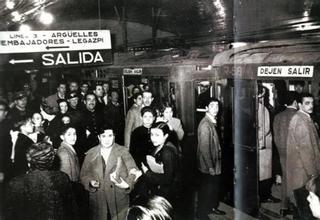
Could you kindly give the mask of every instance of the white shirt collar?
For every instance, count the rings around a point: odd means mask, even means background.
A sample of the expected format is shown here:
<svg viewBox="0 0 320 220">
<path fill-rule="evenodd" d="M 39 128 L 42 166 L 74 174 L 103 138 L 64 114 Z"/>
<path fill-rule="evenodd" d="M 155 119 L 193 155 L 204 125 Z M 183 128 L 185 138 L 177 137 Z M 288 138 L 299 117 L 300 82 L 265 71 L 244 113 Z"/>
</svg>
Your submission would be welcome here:
<svg viewBox="0 0 320 220">
<path fill-rule="evenodd" d="M 71 149 L 72 152 L 76 154 L 76 152 L 74 148 L 72 148 L 74 147 L 69 144 L 65 142 L 63 142 L 64 145 L 70 149 Z"/>
<path fill-rule="evenodd" d="M 305 112 L 300 109 L 299 112 L 300 112 L 306 115 L 310 118 L 310 114 Z"/>
<path fill-rule="evenodd" d="M 217 123 L 216 118 L 211 115 L 208 113 L 206 113 L 206 117 L 207 115 L 211 121 L 215 124 Z"/>
</svg>

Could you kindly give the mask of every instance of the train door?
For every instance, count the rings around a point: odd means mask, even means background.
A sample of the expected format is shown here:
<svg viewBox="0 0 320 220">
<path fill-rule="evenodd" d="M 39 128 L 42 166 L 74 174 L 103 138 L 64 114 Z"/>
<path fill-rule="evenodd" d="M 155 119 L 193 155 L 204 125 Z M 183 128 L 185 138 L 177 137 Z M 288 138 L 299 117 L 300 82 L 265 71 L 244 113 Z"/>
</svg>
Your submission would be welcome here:
<svg viewBox="0 0 320 220">
<path fill-rule="evenodd" d="M 133 103 L 132 96 L 134 92 L 135 91 L 133 91 L 135 87 L 141 87 L 139 86 L 143 84 L 141 75 L 123 75 L 122 78 L 123 102 L 125 114 L 126 116 L 126 112 L 129 110 Z"/>
<path fill-rule="evenodd" d="M 206 111 L 206 104 L 208 99 L 212 97 L 214 97 L 214 82 L 206 81 L 196 81 L 194 86 L 195 90 L 195 94 L 196 100 L 195 98 L 196 105 L 195 103 L 196 108 L 195 115 L 195 127 L 194 125 L 195 130 L 195 134 L 197 134 L 197 131 L 196 133 L 199 124 L 201 120 L 204 116 Z"/>
</svg>

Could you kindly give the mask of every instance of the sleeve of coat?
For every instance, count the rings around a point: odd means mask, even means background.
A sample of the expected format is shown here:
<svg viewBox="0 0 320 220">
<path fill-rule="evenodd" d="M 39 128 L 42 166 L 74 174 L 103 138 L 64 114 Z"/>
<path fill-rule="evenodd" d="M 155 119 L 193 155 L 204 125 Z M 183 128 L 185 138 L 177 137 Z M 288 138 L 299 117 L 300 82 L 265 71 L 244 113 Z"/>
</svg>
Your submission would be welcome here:
<svg viewBox="0 0 320 220">
<path fill-rule="evenodd" d="M 90 169 L 90 162 L 91 158 L 90 158 L 87 156 L 86 156 L 81 169 L 80 174 L 80 179 L 81 183 L 87 191 L 91 191 L 92 190 L 89 184 L 91 180 L 95 180 L 94 176 L 90 174 L 92 173 Z"/>
<path fill-rule="evenodd" d="M 184 131 L 180 120 L 178 118 L 177 123 L 177 129 L 175 130 L 177 134 L 179 141 L 181 141 L 182 140 L 184 135 Z"/>
<path fill-rule="evenodd" d="M 200 153 L 200 155 L 204 161 L 205 165 L 209 168 L 213 168 L 214 160 L 216 159 L 214 154 L 211 153 L 210 147 L 215 147 L 210 145 L 214 145 L 216 143 L 211 143 L 211 136 L 214 134 L 212 134 L 210 126 L 206 123 L 205 123 L 199 128 L 198 135 L 198 146 Z"/>
<path fill-rule="evenodd" d="M 279 130 L 280 124 L 278 115 L 276 115 L 274 120 L 273 125 L 274 141 L 277 147 L 279 147 L 281 145 L 280 140 L 280 135 L 279 135 L 281 131 Z"/>
<path fill-rule="evenodd" d="M 60 161 L 60 171 L 61 171 L 67 174 L 71 180 L 72 173 L 71 175 L 71 166 L 70 168 L 71 164 L 70 159 L 68 153 L 64 150 L 60 150 L 60 151 L 58 150 L 57 154 L 60 160 L 59 163 Z"/>
<path fill-rule="evenodd" d="M 131 191 L 134 187 L 135 181 L 135 176 L 131 174 L 129 174 L 129 171 L 132 169 L 138 169 L 134 160 L 128 150 L 124 150 L 124 153 L 122 155 L 122 159 L 125 164 L 127 169 L 128 175 L 127 179 L 125 180 L 129 185 L 129 191 Z"/>
<path fill-rule="evenodd" d="M 125 122 L 124 139 L 125 143 L 124 146 L 128 148 L 130 147 L 130 142 L 132 130 L 134 122 L 134 117 L 133 112 L 129 110 L 127 115 L 126 118 Z"/>
<path fill-rule="evenodd" d="M 174 177 L 175 165 L 174 167 L 176 159 L 173 152 L 169 150 L 165 150 L 167 151 L 164 151 L 162 156 L 162 160 L 164 172 L 165 173 L 161 174 L 155 173 L 149 169 L 146 173 L 146 177 L 148 180 L 149 181 L 156 184 L 164 184 L 164 185 L 172 183 Z"/>
<path fill-rule="evenodd" d="M 315 157 L 314 147 L 319 147 L 311 140 L 313 140 L 312 135 L 318 135 L 311 131 L 310 132 L 311 127 L 306 124 L 306 122 L 300 122 L 299 124 L 297 123 L 294 128 L 295 128 L 295 134 L 297 143 L 298 151 L 300 155 L 301 160 L 303 164 L 303 166 L 309 176 L 316 174 L 317 174 L 315 163 L 316 158 Z"/>
</svg>

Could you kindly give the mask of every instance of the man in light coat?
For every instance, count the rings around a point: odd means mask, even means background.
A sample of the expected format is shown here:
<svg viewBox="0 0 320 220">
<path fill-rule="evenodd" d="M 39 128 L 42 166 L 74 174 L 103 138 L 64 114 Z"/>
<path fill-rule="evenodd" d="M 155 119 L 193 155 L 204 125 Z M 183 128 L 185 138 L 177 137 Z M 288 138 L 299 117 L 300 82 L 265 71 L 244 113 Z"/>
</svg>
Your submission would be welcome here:
<svg viewBox="0 0 320 220">
<path fill-rule="evenodd" d="M 128 208 L 129 208 L 129 194 L 133 188 L 136 180 L 142 173 L 138 171 L 135 163 L 128 150 L 122 146 L 119 145 L 114 142 L 115 137 L 112 128 L 103 128 L 98 136 L 100 143 L 99 145 L 89 150 L 86 155 L 80 174 L 80 180 L 86 190 L 90 192 L 89 199 L 90 219 L 99 220 L 107 220 L 109 215 L 114 220 L 125 220 Z"/>
<path fill-rule="evenodd" d="M 217 124 L 216 117 L 219 111 L 219 101 L 214 98 L 210 98 L 205 106 L 207 111 L 205 117 L 201 121 L 198 127 L 198 143 L 197 156 L 198 168 L 201 174 L 201 181 L 199 190 L 198 194 L 199 198 L 198 209 L 198 215 L 201 220 L 205 219 L 209 219 L 207 214 L 223 215 L 226 213 L 218 209 L 219 203 L 219 197 L 221 166 L 221 148 L 219 140 L 219 136 L 217 130 Z"/>
<path fill-rule="evenodd" d="M 287 144 L 288 130 L 289 124 L 293 116 L 296 112 L 298 107 L 297 98 L 298 100 L 298 93 L 294 91 L 289 91 L 287 95 L 286 108 L 285 110 L 277 114 L 274 119 L 273 126 L 274 137 L 274 141 L 279 153 L 280 162 L 282 171 L 281 190 L 281 204 L 280 215 L 283 217 L 290 213 L 288 205 L 289 201 L 286 190 L 287 182 L 286 172 L 287 168 L 286 169 L 287 155 Z"/>
<path fill-rule="evenodd" d="M 307 181 L 312 177 L 320 174 L 320 140 L 316 128 L 310 115 L 313 111 L 313 102 L 314 100 L 312 95 L 303 93 L 298 101 L 299 109 L 292 118 L 289 125 L 287 144 L 287 161 L 286 165 L 287 169 L 286 176 L 287 174 L 287 193 L 292 194 L 293 192 L 298 210 L 298 219 L 312 219 L 312 215 L 307 200 L 308 192 L 305 188 Z"/>
</svg>

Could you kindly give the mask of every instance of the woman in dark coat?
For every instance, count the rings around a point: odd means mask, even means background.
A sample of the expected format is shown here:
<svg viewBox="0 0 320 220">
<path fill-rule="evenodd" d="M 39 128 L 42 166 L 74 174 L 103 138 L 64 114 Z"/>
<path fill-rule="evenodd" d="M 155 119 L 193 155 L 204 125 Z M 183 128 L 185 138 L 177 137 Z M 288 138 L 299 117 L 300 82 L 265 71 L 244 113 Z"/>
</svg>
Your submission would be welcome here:
<svg viewBox="0 0 320 220">
<path fill-rule="evenodd" d="M 151 140 L 155 148 L 151 155 L 151 159 L 147 159 L 147 164 L 142 165 L 143 174 L 144 172 L 143 178 L 147 185 L 148 189 L 152 194 L 162 196 L 169 200 L 171 203 L 175 195 L 175 192 L 177 180 L 178 162 L 178 153 L 176 148 L 171 142 L 167 142 L 168 137 L 170 132 L 168 125 L 164 122 L 156 122 L 151 128 Z"/>
<path fill-rule="evenodd" d="M 25 220 L 39 220 L 48 219 L 52 220 L 77 219 L 76 215 L 77 213 L 76 207 L 72 191 L 71 184 L 67 175 L 60 171 L 50 171 L 55 157 L 55 152 L 53 148 L 49 143 L 43 142 L 33 144 L 27 151 L 26 156 L 31 168 L 28 173 L 14 178 L 9 182 L 6 190 L 5 203 L 5 213 L 6 219 Z"/>
</svg>

